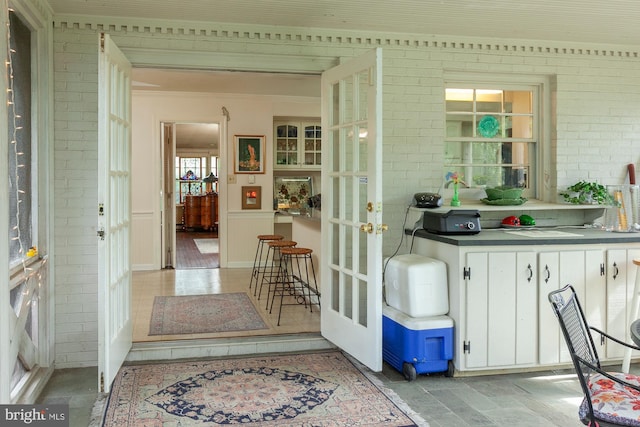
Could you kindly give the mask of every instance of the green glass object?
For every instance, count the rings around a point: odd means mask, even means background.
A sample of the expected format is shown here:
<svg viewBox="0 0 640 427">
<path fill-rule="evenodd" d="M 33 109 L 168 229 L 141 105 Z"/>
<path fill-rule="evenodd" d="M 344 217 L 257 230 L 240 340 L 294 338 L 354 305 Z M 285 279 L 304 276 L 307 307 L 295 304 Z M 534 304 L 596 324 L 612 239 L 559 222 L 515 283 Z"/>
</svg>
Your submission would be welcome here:
<svg viewBox="0 0 640 427">
<path fill-rule="evenodd" d="M 461 205 L 461 203 L 459 199 L 458 187 L 458 183 L 454 183 L 453 186 L 454 186 L 454 190 L 452 199 L 450 204 L 452 205 L 450 206 L 456 206 L 456 207 Z"/>
</svg>

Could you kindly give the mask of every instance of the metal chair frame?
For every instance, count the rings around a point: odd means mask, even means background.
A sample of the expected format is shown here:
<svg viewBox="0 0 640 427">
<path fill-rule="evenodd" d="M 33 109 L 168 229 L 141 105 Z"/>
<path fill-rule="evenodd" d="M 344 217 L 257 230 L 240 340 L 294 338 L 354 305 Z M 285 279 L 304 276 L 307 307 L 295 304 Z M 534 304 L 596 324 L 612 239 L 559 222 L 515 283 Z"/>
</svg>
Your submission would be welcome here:
<svg viewBox="0 0 640 427">
<path fill-rule="evenodd" d="M 597 328 L 589 326 L 573 286 L 567 285 L 562 288 L 549 293 L 548 298 L 559 322 L 562 333 L 570 353 L 571 358 L 587 404 L 587 417 L 581 420 L 584 425 L 602 426 L 625 425 L 623 424 L 612 424 L 595 417 L 589 386 L 591 374 L 596 372 L 623 386 L 640 392 L 640 387 L 622 380 L 614 376 L 612 372 L 604 371 L 601 366 L 596 347 L 594 343 L 591 331 L 597 332 L 602 337 L 631 349 L 640 350 L 639 347 L 629 344 L 614 337 Z"/>
</svg>

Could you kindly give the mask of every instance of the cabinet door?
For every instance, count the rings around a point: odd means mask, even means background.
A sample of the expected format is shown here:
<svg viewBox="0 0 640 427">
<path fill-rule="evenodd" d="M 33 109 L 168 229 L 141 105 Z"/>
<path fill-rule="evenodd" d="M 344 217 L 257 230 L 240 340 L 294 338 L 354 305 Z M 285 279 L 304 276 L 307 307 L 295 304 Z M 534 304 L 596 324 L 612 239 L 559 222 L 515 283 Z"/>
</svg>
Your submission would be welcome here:
<svg viewBox="0 0 640 427">
<path fill-rule="evenodd" d="M 600 267 L 604 260 L 603 250 L 581 250 L 577 251 L 541 252 L 538 259 L 539 272 L 539 364 L 548 364 L 567 363 L 571 361 L 567 346 L 561 334 L 558 322 L 548 300 L 548 293 L 568 284 L 572 285 L 575 289 L 587 318 L 603 321 L 604 309 L 603 293 L 604 283 L 601 276 Z"/>
<path fill-rule="evenodd" d="M 626 261 L 628 252 L 624 249 L 613 249 L 607 251 L 607 277 L 606 281 L 607 293 L 607 326 L 606 331 L 614 337 L 621 338 L 626 336 L 628 325 L 628 321 L 626 311 L 626 307 L 628 298 L 627 291 L 627 265 Z M 608 345 L 606 352 L 607 358 L 620 358 L 624 356 L 624 350 L 622 346 L 614 345 Z"/>
<path fill-rule="evenodd" d="M 631 305 L 635 285 L 636 267 L 633 263 L 633 259 L 640 258 L 640 250 L 636 249 L 609 249 L 607 252 L 606 282 L 607 294 L 607 307 L 606 330 L 611 336 L 628 341 L 631 309 Z M 624 356 L 625 349 L 622 346 L 609 343 L 606 350 L 606 358 L 620 358 Z"/>
<path fill-rule="evenodd" d="M 536 270 L 536 256 L 535 252 L 518 252 L 517 257 L 516 280 L 516 343 L 515 364 L 519 365 L 526 364 L 535 364 L 537 361 L 536 349 L 537 351 L 537 336 L 538 332 L 537 325 L 538 312 L 537 295 L 538 290 Z"/>
<path fill-rule="evenodd" d="M 495 367 L 508 367 L 523 364 L 534 364 L 536 360 L 537 328 L 537 286 L 535 278 L 535 252 L 491 252 L 489 253 L 467 253 L 467 262 L 468 276 L 466 286 L 466 305 L 467 309 L 466 328 L 466 342 L 468 346 L 466 361 L 466 368 Z"/>
<path fill-rule="evenodd" d="M 556 364 L 559 362 L 560 340 L 561 339 L 559 325 L 548 300 L 548 293 L 559 288 L 559 252 L 543 252 L 538 255 L 538 285 L 539 317 L 538 332 L 539 346 L 538 355 L 540 364 Z"/>
<path fill-rule="evenodd" d="M 275 126 L 275 167 L 279 168 L 294 167 L 299 165 L 299 133 L 300 128 L 299 124 L 285 123 L 277 123 Z"/>
<path fill-rule="evenodd" d="M 302 146 L 303 151 L 302 156 L 304 165 L 309 166 L 321 166 L 321 138 L 322 136 L 320 123 L 303 123 L 304 134 L 303 135 L 304 140 Z"/>
<path fill-rule="evenodd" d="M 589 325 L 593 326 L 606 331 L 607 317 L 606 315 L 607 311 L 607 294 L 605 268 L 605 254 L 603 250 L 589 250 L 585 252 L 585 272 L 586 276 L 585 287 L 585 299 L 582 305 Z M 597 337 L 594 336 L 594 342 L 601 358 L 604 358 L 605 354 L 606 341 L 602 341 Z"/>
<path fill-rule="evenodd" d="M 274 122 L 274 169 L 319 169 L 321 165 L 321 141 L 322 135 L 320 122 L 316 121 L 302 122 L 294 121 L 288 122 Z"/>
<path fill-rule="evenodd" d="M 489 366 L 506 366 L 515 365 L 516 321 L 516 297 L 517 293 L 516 274 L 516 253 L 489 253 L 488 258 L 488 333 L 487 338 L 488 362 Z"/>
<path fill-rule="evenodd" d="M 488 318 L 488 253 L 468 253 L 466 259 L 466 264 L 469 277 L 465 281 L 466 291 L 465 305 L 466 307 L 466 331 L 465 344 L 468 348 L 464 350 L 466 357 L 464 357 L 466 368 L 478 368 L 487 366 Z"/>
</svg>

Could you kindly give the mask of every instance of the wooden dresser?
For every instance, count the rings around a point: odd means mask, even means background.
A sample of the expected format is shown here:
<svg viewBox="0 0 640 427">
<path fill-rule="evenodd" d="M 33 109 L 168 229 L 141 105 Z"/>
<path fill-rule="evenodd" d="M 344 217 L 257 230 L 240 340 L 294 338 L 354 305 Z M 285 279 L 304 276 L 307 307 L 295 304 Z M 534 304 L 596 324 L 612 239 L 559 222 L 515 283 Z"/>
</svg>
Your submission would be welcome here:
<svg viewBox="0 0 640 427">
<path fill-rule="evenodd" d="M 205 195 L 186 195 L 185 198 L 184 208 L 185 228 L 190 229 L 201 228 L 207 230 L 217 230 L 218 224 L 218 193 L 210 193 Z"/>
</svg>

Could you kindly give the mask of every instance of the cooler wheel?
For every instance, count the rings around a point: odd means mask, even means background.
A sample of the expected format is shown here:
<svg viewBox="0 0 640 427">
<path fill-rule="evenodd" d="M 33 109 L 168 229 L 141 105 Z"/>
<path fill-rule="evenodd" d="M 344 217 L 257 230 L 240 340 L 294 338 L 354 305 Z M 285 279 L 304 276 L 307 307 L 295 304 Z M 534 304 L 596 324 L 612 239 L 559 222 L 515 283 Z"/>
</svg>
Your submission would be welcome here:
<svg viewBox="0 0 640 427">
<path fill-rule="evenodd" d="M 404 376 L 406 380 L 410 382 L 416 379 L 417 375 L 417 373 L 414 365 L 410 363 L 404 361 L 403 365 L 403 369 L 402 371 Z"/>
<path fill-rule="evenodd" d="M 448 368 L 446 372 L 445 373 L 445 377 L 452 377 L 454 376 L 455 368 L 453 363 L 452 360 L 449 360 L 448 363 Z"/>
</svg>

